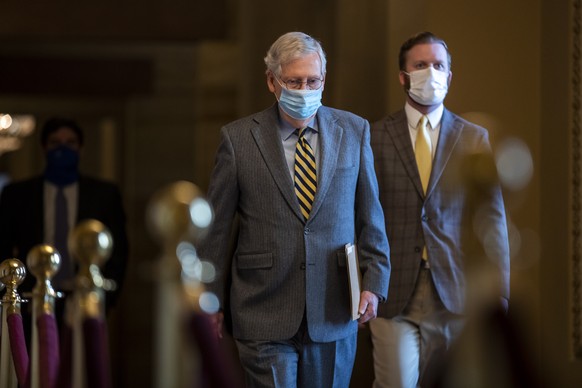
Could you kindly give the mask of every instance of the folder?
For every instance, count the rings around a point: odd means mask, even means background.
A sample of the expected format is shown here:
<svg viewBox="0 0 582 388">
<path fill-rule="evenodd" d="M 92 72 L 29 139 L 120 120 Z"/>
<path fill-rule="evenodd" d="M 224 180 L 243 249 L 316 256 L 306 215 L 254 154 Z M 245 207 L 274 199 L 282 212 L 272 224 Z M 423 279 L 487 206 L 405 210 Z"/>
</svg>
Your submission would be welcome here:
<svg viewBox="0 0 582 388">
<path fill-rule="evenodd" d="M 361 288 L 361 276 L 356 245 L 349 243 L 345 245 L 346 264 L 349 282 L 351 316 L 352 320 L 356 320 L 360 317 L 360 313 L 358 311 L 360 302 Z"/>
</svg>

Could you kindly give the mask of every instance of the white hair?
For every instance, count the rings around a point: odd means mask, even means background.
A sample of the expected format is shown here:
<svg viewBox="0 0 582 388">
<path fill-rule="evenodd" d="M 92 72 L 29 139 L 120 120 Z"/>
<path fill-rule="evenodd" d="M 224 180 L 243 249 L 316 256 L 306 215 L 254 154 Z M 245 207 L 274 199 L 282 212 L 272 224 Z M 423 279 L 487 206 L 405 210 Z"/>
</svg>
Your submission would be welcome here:
<svg viewBox="0 0 582 388">
<path fill-rule="evenodd" d="M 314 53 L 318 54 L 320 58 L 322 75 L 326 74 L 326 56 L 319 41 L 308 35 L 302 32 L 289 32 L 279 37 L 271 46 L 264 59 L 267 68 L 266 72 L 271 72 L 278 77 L 282 71 L 281 66 L 301 57 Z"/>
</svg>

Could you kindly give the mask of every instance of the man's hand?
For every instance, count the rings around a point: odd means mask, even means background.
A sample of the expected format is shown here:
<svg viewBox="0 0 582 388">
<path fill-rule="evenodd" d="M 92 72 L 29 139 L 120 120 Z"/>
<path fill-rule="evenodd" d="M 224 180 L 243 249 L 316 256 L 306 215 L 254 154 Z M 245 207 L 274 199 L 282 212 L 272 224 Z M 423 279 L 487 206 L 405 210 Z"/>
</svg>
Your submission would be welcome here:
<svg viewBox="0 0 582 388">
<path fill-rule="evenodd" d="M 209 318 L 212 328 L 214 335 L 215 333 L 216 338 L 221 339 L 223 338 L 222 330 L 223 326 L 224 316 L 223 312 L 216 312 L 218 313 L 210 314 Z"/>
<path fill-rule="evenodd" d="M 377 308 L 379 300 L 377 296 L 373 293 L 369 291 L 362 291 L 360 298 L 359 310 L 360 316 L 358 320 L 359 323 L 362 324 L 377 316 Z"/>
</svg>

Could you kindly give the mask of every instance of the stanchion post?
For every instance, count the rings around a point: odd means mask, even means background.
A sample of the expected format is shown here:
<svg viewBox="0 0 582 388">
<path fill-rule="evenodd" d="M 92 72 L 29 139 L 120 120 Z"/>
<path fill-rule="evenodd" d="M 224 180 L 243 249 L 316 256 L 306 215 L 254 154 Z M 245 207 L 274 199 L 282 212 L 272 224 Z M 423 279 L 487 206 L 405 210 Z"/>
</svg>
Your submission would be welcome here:
<svg viewBox="0 0 582 388">
<path fill-rule="evenodd" d="M 191 339 L 186 336 L 186 320 L 192 311 L 189 306 L 190 302 L 182 282 L 184 272 L 177 252 L 181 243 L 192 242 L 203 237 L 210 222 L 201 227 L 192 218 L 192 208 L 198 203 L 207 204 L 198 187 L 188 181 L 178 181 L 163 188 L 156 192 L 150 201 L 147 211 L 147 218 L 152 235 L 157 238 L 162 246 L 162 257 L 158 263 L 154 277 L 156 281 L 157 297 L 155 341 L 155 388 L 178 388 L 195 386 L 193 368 L 200 367 L 200 356 L 191 344 Z M 213 218 L 209 209 L 209 218 Z"/>
<path fill-rule="evenodd" d="M 39 359 L 39 341 L 38 320 L 41 316 L 46 315 L 54 316 L 55 299 L 62 297 L 62 293 L 55 291 L 51 283 L 52 278 L 60 268 L 61 258 L 59 253 L 53 246 L 46 244 L 41 244 L 32 248 L 27 256 L 27 265 L 30 272 L 36 279 L 36 284 L 31 294 L 32 302 L 31 371 L 30 388 L 38 388 L 41 386 L 51 386 L 51 382 L 47 382 L 41 383 L 41 367 Z M 48 378 L 56 378 L 57 370 L 53 371 L 45 371 Z M 58 369 L 58 363 L 54 366 Z"/>
<path fill-rule="evenodd" d="M 20 304 L 27 301 L 21 298 L 17 290 L 18 287 L 26 277 L 26 270 L 24 265 L 20 260 L 12 258 L 3 261 L 0 265 L 0 282 L 5 285 L 6 290 L 1 301 L 2 319 L 2 337 L 0 353 L 0 387 L 5 388 L 16 388 L 18 383 L 17 377 L 10 346 L 7 317 L 12 314 L 20 314 Z"/>
<path fill-rule="evenodd" d="M 107 341 L 104 328 L 96 334 L 98 338 L 93 338 L 89 345 L 84 328 L 89 320 L 99 325 L 105 325 L 105 291 L 114 290 L 116 286 L 114 281 L 103 278 L 100 269 L 109 258 L 113 247 L 112 235 L 104 224 L 97 220 L 90 219 L 82 222 L 70 233 L 68 241 L 69 249 L 78 264 L 78 270 L 75 281 L 75 288 L 72 299 L 74 307 L 68 304 L 67 309 L 72 309 L 73 333 L 73 348 L 72 387 L 111 387 L 111 380 L 109 362 L 106 344 L 98 344 L 99 341 Z M 98 354 L 94 354 L 92 347 L 100 348 Z M 95 360 L 88 360 L 87 350 L 91 350 L 89 356 Z M 88 365 L 88 361 L 95 361 L 95 364 Z"/>
</svg>

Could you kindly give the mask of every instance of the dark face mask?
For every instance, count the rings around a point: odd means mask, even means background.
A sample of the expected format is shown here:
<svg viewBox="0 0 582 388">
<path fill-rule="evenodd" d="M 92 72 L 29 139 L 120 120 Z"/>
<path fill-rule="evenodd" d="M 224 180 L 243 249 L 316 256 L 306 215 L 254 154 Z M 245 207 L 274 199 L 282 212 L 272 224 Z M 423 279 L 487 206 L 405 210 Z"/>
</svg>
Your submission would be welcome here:
<svg viewBox="0 0 582 388">
<path fill-rule="evenodd" d="M 79 158 L 79 152 L 65 145 L 60 145 L 46 153 L 46 166 L 44 174 L 46 180 L 58 186 L 64 186 L 73 183 L 78 180 L 79 174 L 78 170 Z"/>
</svg>

